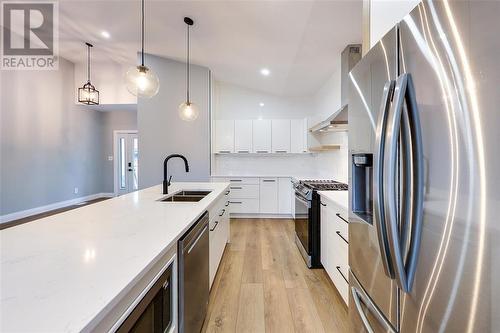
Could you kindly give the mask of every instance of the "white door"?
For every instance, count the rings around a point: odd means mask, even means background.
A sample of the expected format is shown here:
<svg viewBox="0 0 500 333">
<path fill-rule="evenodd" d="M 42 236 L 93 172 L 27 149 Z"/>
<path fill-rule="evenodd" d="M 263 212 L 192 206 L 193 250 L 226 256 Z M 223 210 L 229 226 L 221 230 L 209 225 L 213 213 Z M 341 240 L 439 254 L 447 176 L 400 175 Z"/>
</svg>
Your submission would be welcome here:
<svg viewBox="0 0 500 333">
<path fill-rule="evenodd" d="M 278 178 L 260 178 L 260 213 L 267 214 L 278 214 Z"/>
<path fill-rule="evenodd" d="M 271 153 L 271 139 L 272 141 L 271 134 L 271 120 L 253 120 L 253 153 Z"/>
<path fill-rule="evenodd" d="M 307 152 L 307 119 L 292 119 L 291 122 L 291 153 L 302 153 Z"/>
<path fill-rule="evenodd" d="M 252 120 L 235 120 L 234 125 L 234 149 L 236 153 L 251 153 L 252 151 Z"/>
<path fill-rule="evenodd" d="M 138 137 L 137 133 L 118 133 L 114 136 L 116 137 L 115 148 L 115 157 L 116 161 L 115 166 L 115 193 L 119 195 L 125 194 L 134 191 L 138 190 Z"/>
<path fill-rule="evenodd" d="M 215 147 L 216 145 L 215 151 L 218 153 L 234 153 L 234 120 L 216 120 L 215 139 Z"/>
<path fill-rule="evenodd" d="M 289 119 L 282 119 L 278 120 L 272 120 L 272 153 L 290 153 L 290 133 L 291 127 L 290 129 L 291 124 Z"/>
</svg>

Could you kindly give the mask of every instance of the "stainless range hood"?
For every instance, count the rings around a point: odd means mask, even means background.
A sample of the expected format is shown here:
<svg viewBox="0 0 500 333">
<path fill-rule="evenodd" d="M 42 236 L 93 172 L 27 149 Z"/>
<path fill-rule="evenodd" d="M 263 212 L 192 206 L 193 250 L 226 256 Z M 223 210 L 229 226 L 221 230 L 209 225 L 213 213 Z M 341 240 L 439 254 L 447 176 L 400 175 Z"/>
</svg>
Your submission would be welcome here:
<svg viewBox="0 0 500 333">
<path fill-rule="evenodd" d="M 349 86 L 348 75 L 351 70 L 361 58 L 361 44 L 351 44 L 346 46 L 346 47 L 341 54 L 341 104 L 342 106 L 326 119 L 319 123 L 309 129 L 311 132 L 338 131 L 343 131 L 347 130 L 348 120 L 348 106 Z"/>
</svg>

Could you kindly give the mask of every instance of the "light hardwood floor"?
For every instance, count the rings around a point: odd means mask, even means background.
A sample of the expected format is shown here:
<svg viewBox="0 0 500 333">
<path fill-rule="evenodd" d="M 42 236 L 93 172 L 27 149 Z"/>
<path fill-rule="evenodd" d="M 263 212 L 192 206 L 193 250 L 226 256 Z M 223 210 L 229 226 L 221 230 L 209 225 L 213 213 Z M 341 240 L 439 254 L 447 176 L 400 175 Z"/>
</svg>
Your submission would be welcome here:
<svg viewBox="0 0 500 333">
<path fill-rule="evenodd" d="M 348 324 L 347 309 L 324 269 L 307 269 L 294 241 L 294 228 L 292 220 L 274 219 L 231 219 L 231 242 L 227 245 L 211 291 L 208 311 L 202 332 L 278 332 L 282 333 L 291 332 L 347 332 Z"/>
</svg>

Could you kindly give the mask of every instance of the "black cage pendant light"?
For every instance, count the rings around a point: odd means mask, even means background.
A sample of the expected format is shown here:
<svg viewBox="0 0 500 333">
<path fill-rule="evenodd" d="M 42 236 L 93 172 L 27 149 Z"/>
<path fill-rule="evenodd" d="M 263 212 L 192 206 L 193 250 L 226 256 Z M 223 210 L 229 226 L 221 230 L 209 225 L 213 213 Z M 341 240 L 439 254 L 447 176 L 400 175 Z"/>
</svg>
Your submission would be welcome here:
<svg viewBox="0 0 500 333">
<path fill-rule="evenodd" d="M 128 70 L 125 76 L 126 82 L 126 86 L 129 92 L 136 96 L 141 97 L 150 98 L 156 95 L 159 90 L 159 80 L 156 74 L 149 68 L 145 66 L 144 55 L 144 51 L 145 9 L 144 0 L 141 0 L 141 65 L 132 67 Z"/>
<path fill-rule="evenodd" d="M 185 121 L 193 121 L 198 118 L 199 112 L 197 107 L 190 99 L 190 95 L 189 91 L 190 87 L 190 28 L 194 23 L 192 19 L 188 17 L 184 17 L 184 21 L 187 27 L 187 50 L 186 73 L 186 81 L 187 85 L 186 94 L 186 101 L 179 106 L 179 117 Z"/>
<path fill-rule="evenodd" d="M 99 105 L 99 92 L 91 82 L 91 68 L 90 49 L 94 46 L 86 41 L 85 45 L 87 46 L 87 81 L 82 87 L 78 89 L 78 102 L 88 105 Z"/>
</svg>

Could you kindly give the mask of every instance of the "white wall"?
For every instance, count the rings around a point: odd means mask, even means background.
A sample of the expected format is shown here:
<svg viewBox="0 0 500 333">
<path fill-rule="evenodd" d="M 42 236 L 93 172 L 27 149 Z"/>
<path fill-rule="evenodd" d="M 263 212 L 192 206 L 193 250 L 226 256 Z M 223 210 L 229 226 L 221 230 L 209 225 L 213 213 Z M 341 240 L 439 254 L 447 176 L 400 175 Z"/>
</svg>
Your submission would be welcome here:
<svg viewBox="0 0 500 333">
<path fill-rule="evenodd" d="M 370 0 L 370 47 L 373 47 L 389 30 L 413 9 L 421 0 Z"/>
<path fill-rule="evenodd" d="M 282 97 L 257 91 L 218 81 L 214 81 L 214 113 L 215 119 L 258 119 L 261 117 L 264 119 L 281 119 L 304 118 L 311 114 L 311 99 L 299 97 Z M 264 103 L 263 107 L 259 107 L 259 103 Z"/>
<path fill-rule="evenodd" d="M 94 62 L 91 66 L 91 79 L 92 83 L 100 93 L 100 105 L 113 104 L 137 104 L 137 97 L 129 93 L 126 87 L 124 77 L 128 68 L 115 62 L 110 61 L 106 62 Z M 87 82 L 87 67 L 86 63 L 80 63 L 75 65 L 75 87 L 80 87 Z M 78 97 L 76 88 L 75 91 L 75 103 L 77 103 Z"/>
<path fill-rule="evenodd" d="M 347 132 L 330 132 L 322 134 L 309 135 L 310 142 L 314 142 L 314 145 L 325 144 L 341 144 L 341 149 L 325 152 L 318 153 L 315 160 L 315 167 L 318 177 L 327 179 L 332 178 L 347 183 L 348 179 L 348 147 Z M 309 123 L 311 126 L 325 119 L 330 116 L 341 107 L 341 97 L 340 93 L 341 85 L 340 65 L 338 70 L 334 72 L 315 95 L 313 101 L 314 108 L 316 112 L 310 119 Z"/>
</svg>

